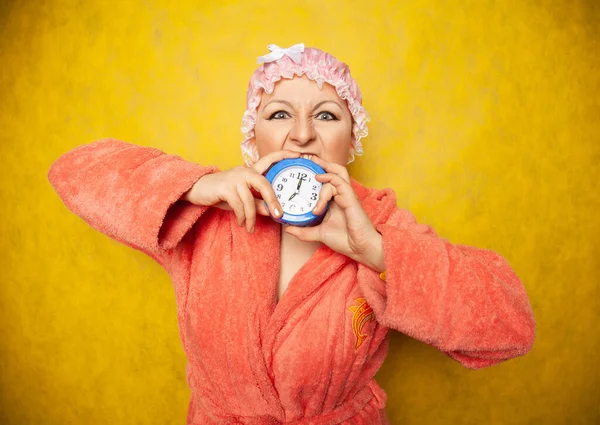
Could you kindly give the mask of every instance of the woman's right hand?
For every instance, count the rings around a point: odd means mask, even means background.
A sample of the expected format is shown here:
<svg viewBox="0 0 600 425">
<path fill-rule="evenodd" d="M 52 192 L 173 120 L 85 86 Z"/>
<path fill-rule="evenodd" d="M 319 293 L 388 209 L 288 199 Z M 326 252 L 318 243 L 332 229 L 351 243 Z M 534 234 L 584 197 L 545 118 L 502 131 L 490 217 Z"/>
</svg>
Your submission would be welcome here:
<svg viewBox="0 0 600 425">
<path fill-rule="evenodd" d="M 228 170 L 203 176 L 194 185 L 194 186 L 180 198 L 197 205 L 212 206 L 223 209 L 234 211 L 239 226 L 245 225 L 249 233 L 254 232 L 257 212 L 262 215 L 267 216 L 282 217 L 281 207 L 269 182 L 263 175 L 269 168 L 273 164 L 287 158 L 299 158 L 301 153 L 285 150 L 271 153 L 261 158 L 251 166 L 241 166 Z M 252 189 L 259 193 L 263 199 L 256 199 L 252 193 Z M 265 206 L 264 201 L 268 204 L 269 211 Z"/>
</svg>

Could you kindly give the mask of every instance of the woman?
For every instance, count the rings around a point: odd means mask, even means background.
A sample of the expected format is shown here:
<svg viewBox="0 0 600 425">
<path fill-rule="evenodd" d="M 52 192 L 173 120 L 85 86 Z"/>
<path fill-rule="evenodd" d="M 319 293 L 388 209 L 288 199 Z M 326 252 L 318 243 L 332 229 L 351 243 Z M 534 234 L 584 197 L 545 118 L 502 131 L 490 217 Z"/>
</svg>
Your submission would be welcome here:
<svg viewBox="0 0 600 425">
<path fill-rule="evenodd" d="M 107 139 L 74 149 L 55 161 L 49 172 L 49 180 L 66 205 L 95 228 L 118 241 L 148 253 L 169 272 L 176 290 L 181 337 L 188 360 L 187 375 L 192 394 L 187 424 L 386 424 L 385 394 L 373 378 L 387 354 L 389 329 L 394 329 L 432 345 L 470 369 L 483 368 L 529 352 L 535 337 L 535 322 L 524 287 L 505 260 L 494 252 L 448 243 L 426 225 L 418 224 L 410 212 L 397 208 L 392 190 L 369 190 L 350 178 L 344 165 L 362 151 L 360 140 L 366 133 L 367 118 L 357 86 L 347 66 L 325 52 L 297 45 L 285 50 L 271 44 L 271 53 L 258 59 L 262 64 L 251 78 L 243 124 L 243 151 L 247 166 L 224 171 L 191 163 L 154 149 Z M 330 200 L 330 209 L 321 225 L 309 228 L 283 227 L 269 217 L 281 215 L 281 207 L 263 174 L 275 161 L 306 155 L 327 171 L 317 179 L 324 183 L 316 209 L 317 215 Z"/>
</svg>

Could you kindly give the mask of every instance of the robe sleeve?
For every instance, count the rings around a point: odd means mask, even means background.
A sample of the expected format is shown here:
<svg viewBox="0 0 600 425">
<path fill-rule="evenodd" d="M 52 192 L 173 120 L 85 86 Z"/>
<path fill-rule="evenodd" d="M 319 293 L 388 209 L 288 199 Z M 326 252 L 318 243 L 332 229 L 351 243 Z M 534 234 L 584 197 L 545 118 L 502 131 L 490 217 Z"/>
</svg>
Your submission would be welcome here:
<svg viewBox="0 0 600 425">
<path fill-rule="evenodd" d="M 532 348 L 535 337 L 535 321 L 525 288 L 506 260 L 495 252 L 462 245 L 454 245 L 439 237 L 431 227 L 417 223 L 413 215 L 405 210 L 396 209 L 388 221 L 375 226 L 383 238 L 385 263 L 387 268 L 385 282 L 380 278 L 378 273 L 361 264 L 358 271 L 365 297 L 372 308 L 378 321 L 383 325 L 401 332 L 435 347 L 466 367 L 473 369 L 484 368 L 527 353 Z"/>
<path fill-rule="evenodd" d="M 167 154 L 155 148 L 145 147 L 111 139 L 106 139 L 77 147 L 59 157 L 51 166 L 48 172 L 48 178 L 55 191 L 69 210 L 80 217 L 92 227 L 119 242 L 146 253 L 162 264 L 166 252 L 176 247 L 186 233 L 209 207 L 195 205 L 180 199 L 202 176 L 219 171 L 214 167 L 205 167 L 184 160 L 179 156 Z"/>
</svg>

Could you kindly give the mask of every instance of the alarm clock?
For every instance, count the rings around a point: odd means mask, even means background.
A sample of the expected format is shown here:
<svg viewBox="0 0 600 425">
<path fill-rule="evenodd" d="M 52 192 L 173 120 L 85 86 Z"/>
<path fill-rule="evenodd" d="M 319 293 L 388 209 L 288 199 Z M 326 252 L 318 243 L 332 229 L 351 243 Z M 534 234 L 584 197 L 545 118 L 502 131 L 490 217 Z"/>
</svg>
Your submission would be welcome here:
<svg viewBox="0 0 600 425">
<path fill-rule="evenodd" d="M 312 161 L 304 158 L 283 159 L 276 163 L 268 170 L 265 176 L 270 183 L 283 210 L 280 218 L 272 217 L 275 221 L 300 227 L 315 226 L 321 222 L 328 209 L 328 204 L 322 213 L 318 215 L 313 214 L 312 210 L 317 205 L 322 184 L 315 179 L 315 175 L 326 173 L 321 167 Z"/>
</svg>

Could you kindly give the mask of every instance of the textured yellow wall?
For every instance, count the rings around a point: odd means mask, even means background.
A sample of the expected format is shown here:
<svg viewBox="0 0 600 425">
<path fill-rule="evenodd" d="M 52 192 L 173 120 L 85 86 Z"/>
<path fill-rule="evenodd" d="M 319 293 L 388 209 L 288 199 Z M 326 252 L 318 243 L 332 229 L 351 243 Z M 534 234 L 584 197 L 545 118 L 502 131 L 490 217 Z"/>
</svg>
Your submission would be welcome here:
<svg viewBox="0 0 600 425">
<path fill-rule="evenodd" d="M 3 253 L 0 293 L 0 423 L 10 425 L 41 424 L 184 424 L 189 393 L 185 383 L 185 360 L 178 336 L 174 298 L 168 277 L 152 260 L 93 231 L 63 206 L 45 178 L 52 160 L 75 146 L 108 136 L 155 147 L 200 163 L 229 167 L 239 163 L 239 128 L 248 77 L 269 42 L 285 46 L 299 42 L 323 48 L 349 63 L 361 86 L 372 121 L 363 156 L 350 171 L 366 185 L 395 188 L 400 203 L 452 241 L 495 249 L 508 259 L 526 284 L 538 322 L 537 344 L 529 355 L 485 370 L 469 371 L 430 347 L 396 334 L 379 380 L 389 394 L 388 412 L 393 424 L 591 424 L 600 422 L 599 351 L 599 278 L 600 84 L 600 15 L 597 1 L 558 0 L 351 2 L 340 0 L 265 2 L 221 1 L 3 1 L 0 7 L 0 149 L 2 161 L 0 239 Z"/>
</svg>

